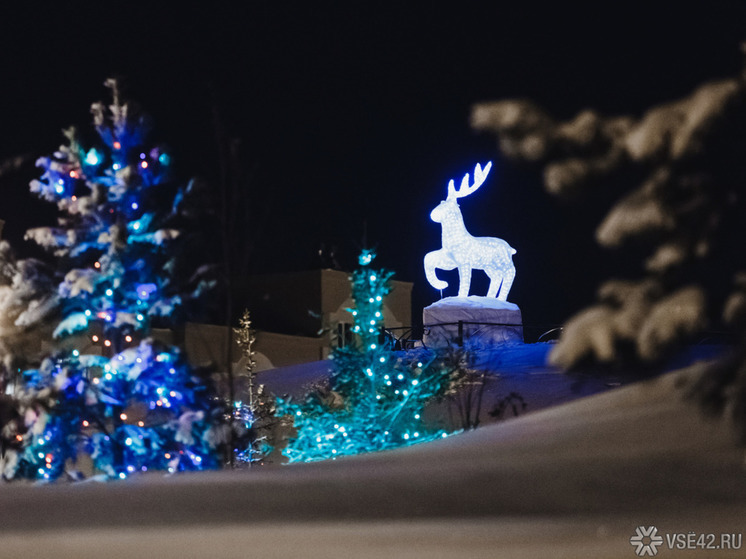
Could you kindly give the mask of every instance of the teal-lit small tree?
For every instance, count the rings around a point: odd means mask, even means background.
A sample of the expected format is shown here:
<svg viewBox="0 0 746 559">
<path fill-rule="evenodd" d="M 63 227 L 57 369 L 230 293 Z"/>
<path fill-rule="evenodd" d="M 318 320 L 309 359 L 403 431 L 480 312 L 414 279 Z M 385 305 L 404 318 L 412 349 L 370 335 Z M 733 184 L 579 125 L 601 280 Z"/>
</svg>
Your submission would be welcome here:
<svg viewBox="0 0 746 559">
<path fill-rule="evenodd" d="M 307 462 L 404 446 L 446 436 L 445 431 L 428 428 L 423 419 L 424 408 L 430 402 L 445 395 L 454 379 L 455 372 L 444 359 L 425 352 L 396 353 L 382 335 L 383 319 L 383 301 L 390 291 L 392 272 L 372 269 L 371 263 L 376 254 L 366 249 L 359 257 L 360 266 L 351 276 L 352 292 L 355 308 L 350 310 L 354 320 L 355 343 L 335 350 L 332 356 L 334 367 L 327 387 L 312 392 L 300 403 L 280 402 L 279 411 L 292 417 L 296 431 L 283 452 L 290 462 L 302 461 Z"/>
<path fill-rule="evenodd" d="M 21 451 L 5 457 L 4 475 L 54 480 L 66 471 L 75 476 L 73 464 L 80 453 L 89 453 L 96 469 L 111 477 L 123 478 L 133 472 L 156 468 L 172 472 L 218 466 L 218 448 L 225 438 L 226 426 L 219 421 L 224 412 L 206 383 L 192 371 L 178 349 L 157 343 L 150 338 L 152 321 L 178 320 L 181 307 L 201 294 L 209 284 L 195 276 L 190 287 L 183 283 L 184 267 L 175 256 L 182 237 L 183 210 L 194 184 L 182 186 L 171 180 L 169 153 L 159 146 L 148 144 L 149 119 L 134 106 L 121 100 L 117 81 L 106 81 L 114 96 L 110 107 L 96 102 L 92 107 L 97 141 L 86 148 L 74 128 L 64 132 L 68 142 L 52 155 L 36 162 L 44 174 L 30 184 L 32 193 L 57 205 L 61 213 L 57 227 L 41 227 L 27 231 L 27 237 L 50 251 L 55 262 L 57 287 L 54 299 L 60 320 L 54 332 L 57 348 L 37 368 L 26 372 L 27 385 L 20 398 L 27 431 L 15 434 L 23 443 Z M 41 320 L 53 316 L 46 307 Z"/>
</svg>

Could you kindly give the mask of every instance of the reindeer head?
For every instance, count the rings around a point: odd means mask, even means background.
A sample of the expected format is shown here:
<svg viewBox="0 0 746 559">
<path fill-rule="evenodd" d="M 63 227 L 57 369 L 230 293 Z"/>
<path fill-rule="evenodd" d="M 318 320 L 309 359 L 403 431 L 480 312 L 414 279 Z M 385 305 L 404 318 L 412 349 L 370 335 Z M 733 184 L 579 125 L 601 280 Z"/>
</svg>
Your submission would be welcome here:
<svg viewBox="0 0 746 559">
<path fill-rule="evenodd" d="M 460 210 L 456 199 L 465 197 L 471 194 L 479 188 L 483 183 L 491 168 L 492 162 L 488 162 L 483 170 L 479 163 L 475 166 L 474 175 L 474 184 L 470 186 L 468 172 L 463 178 L 460 187 L 456 191 L 453 179 L 451 179 L 448 185 L 448 197 L 433 209 L 430 215 L 431 220 L 437 223 L 442 223 L 447 220 L 449 216 L 460 215 Z"/>
</svg>

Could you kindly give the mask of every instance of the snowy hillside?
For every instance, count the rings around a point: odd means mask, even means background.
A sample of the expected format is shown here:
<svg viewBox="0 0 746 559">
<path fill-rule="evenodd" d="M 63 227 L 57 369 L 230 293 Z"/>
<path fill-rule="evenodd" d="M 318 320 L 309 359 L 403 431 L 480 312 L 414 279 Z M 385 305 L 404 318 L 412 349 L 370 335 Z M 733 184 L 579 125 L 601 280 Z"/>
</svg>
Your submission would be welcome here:
<svg viewBox="0 0 746 559">
<path fill-rule="evenodd" d="M 0 520 L 3 556 L 100 557 L 104 548 L 108 557 L 156 556 L 161 557 L 393 557 L 634 557 L 629 539 L 638 525 L 655 525 L 666 531 L 742 532 L 746 504 L 746 474 L 743 455 L 724 423 L 703 417 L 682 395 L 696 368 L 584 398 L 433 443 L 334 461 L 248 471 L 202 473 L 168 477 L 156 475 L 114 483 L 33 487 L 17 484 L 0 487 Z M 722 550 L 717 557 L 739 556 Z"/>
</svg>

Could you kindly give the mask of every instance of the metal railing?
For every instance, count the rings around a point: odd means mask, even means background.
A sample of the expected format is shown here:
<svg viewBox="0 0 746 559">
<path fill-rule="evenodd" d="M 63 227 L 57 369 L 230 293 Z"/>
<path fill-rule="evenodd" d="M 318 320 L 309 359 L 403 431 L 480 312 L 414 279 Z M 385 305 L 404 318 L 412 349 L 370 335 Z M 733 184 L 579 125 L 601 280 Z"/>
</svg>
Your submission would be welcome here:
<svg viewBox="0 0 746 559">
<path fill-rule="evenodd" d="M 382 337 L 389 340 L 396 349 L 410 349 L 419 344 L 423 345 L 423 339 L 433 334 L 433 330 L 439 328 L 446 332 L 448 327 L 455 327 L 455 334 L 452 338 L 453 343 L 462 346 L 466 338 L 479 336 L 482 328 L 504 327 L 519 328 L 523 329 L 523 339 L 526 343 L 543 342 L 548 342 L 556 340 L 562 332 L 562 326 L 558 325 L 486 322 L 466 321 L 456 321 L 454 322 L 426 324 L 420 327 L 410 326 L 395 327 L 382 329 Z M 477 327 L 476 331 L 468 327 Z"/>
</svg>

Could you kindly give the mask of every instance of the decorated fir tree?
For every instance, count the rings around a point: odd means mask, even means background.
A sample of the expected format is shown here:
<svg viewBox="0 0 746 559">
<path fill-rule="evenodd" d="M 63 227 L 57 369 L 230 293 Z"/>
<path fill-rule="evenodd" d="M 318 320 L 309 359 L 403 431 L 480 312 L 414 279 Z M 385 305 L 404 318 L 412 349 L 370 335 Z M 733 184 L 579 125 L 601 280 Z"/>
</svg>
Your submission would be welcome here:
<svg viewBox="0 0 746 559">
<path fill-rule="evenodd" d="M 161 146 L 148 144 L 149 120 L 133 105 L 122 101 L 116 80 L 105 82 L 114 96 L 110 107 L 96 102 L 92 107 L 97 140 L 85 146 L 74 128 L 64 132 L 68 142 L 52 155 L 36 162 L 44 174 L 30 184 L 33 193 L 57 206 L 61 214 L 57 226 L 29 229 L 27 237 L 52 252 L 57 271 L 56 299 L 60 320 L 53 334 L 59 348 L 35 369 L 26 372 L 27 385 L 21 396 L 27 430 L 15 436 L 24 443 L 21 452 L 6 458 L 5 474 L 53 480 L 69 469 L 80 453 L 90 453 L 95 468 L 111 477 L 123 478 L 133 472 L 156 468 L 174 471 L 216 467 L 219 463 L 216 451 L 224 435 L 217 421 L 222 412 L 207 385 L 193 373 L 177 349 L 158 344 L 150 338 L 152 322 L 178 318 L 181 308 L 192 297 L 197 297 L 206 285 L 198 282 L 193 293 L 185 290 L 175 253 L 181 238 L 180 214 L 192 184 L 182 187 L 171 179 L 170 156 Z"/>
<path fill-rule="evenodd" d="M 428 428 L 423 419 L 423 412 L 426 405 L 446 393 L 452 383 L 455 372 L 444 359 L 425 352 L 396 353 L 383 335 L 383 301 L 390 291 L 392 272 L 371 268 L 374 252 L 365 250 L 359 258 L 360 267 L 351 275 L 352 295 L 356 308 L 350 310 L 354 320 L 355 343 L 335 350 L 331 357 L 334 364 L 328 387 L 312 392 L 301 403 L 281 402 L 280 411 L 292 417 L 296 431 L 284 451 L 290 462 L 320 460 L 404 446 L 446 436 L 445 432 Z"/>
</svg>

